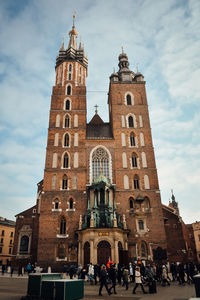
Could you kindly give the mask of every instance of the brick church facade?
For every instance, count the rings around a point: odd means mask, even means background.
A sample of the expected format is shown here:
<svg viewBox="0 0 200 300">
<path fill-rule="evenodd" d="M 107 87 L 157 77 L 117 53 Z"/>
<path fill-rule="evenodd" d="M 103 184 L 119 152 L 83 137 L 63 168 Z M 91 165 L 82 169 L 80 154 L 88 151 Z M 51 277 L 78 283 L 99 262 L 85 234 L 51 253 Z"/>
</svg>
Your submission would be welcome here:
<svg viewBox="0 0 200 300">
<path fill-rule="evenodd" d="M 86 82 L 88 61 L 81 43 L 77 46 L 77 32 L 73 23 L 72 29 L 69 33 L 69 43 L 67 48 L 62 44 L 56 62 L 56 77 L 52 92 L 45 166 L 44 178 L 38 185 L 37 201 L 35 206 L 17 215 L 14 251 L 16 256 L 16 260 L 37 262 L 41 266 L 46 267 L 50 265 L 56 269 L 68 263 L 79 263 L 84 265 L 90 262 L 97 264 L 105 263 L 109 258 L 118 263 L 126 263 L 131 260 L 139 259 L 148 260 L 167 258 L 167 247 L 166 229 L 159 188 L 158 179 L 151 133 L 144 77 L 141 73 L 130 71 L 127 55 L 123 52 L 119 55 L 118 72 L 111 74 L 108 96 L 109 122 L 105 123 L 99 115 L 97 109 L 91 121 L 87 124 L 86 97 Z"/>
</svg>

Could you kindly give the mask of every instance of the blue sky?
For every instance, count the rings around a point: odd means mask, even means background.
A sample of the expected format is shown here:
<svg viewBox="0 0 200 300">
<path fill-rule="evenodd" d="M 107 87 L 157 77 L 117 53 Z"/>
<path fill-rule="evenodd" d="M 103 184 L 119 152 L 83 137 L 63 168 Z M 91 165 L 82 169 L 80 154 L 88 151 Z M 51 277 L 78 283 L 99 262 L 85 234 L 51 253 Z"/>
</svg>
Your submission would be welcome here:
<svg viewBox="0 0 200 300">
<path fill-rule="evenodd" d="M 170 190 L 173 189 L 184 221 L 190 223 L 199 220 L 200 210 L 200 202 L 198 198 L 200 191 L 200 101 L 200 58 L 199 54 L 200 44 L 200 4 L 199 0 L 182 1 L 170 0 L 166 1 L 154 0 L 127 0 L 123 2 L 116 0 L 99 0 L 71 1 L 66 0 L 14 1 L 9 0 L 0 2 L 0 167 L 0 215 L 13 220 L 15 215 L 35 204 L 37 184 L 43 177 L 49 112 L 51 93 L 55 77 L 55 60 L 64 35 L 66 47 L 68 43 L 68 33 L 72 25 L 72 14 L 76 12 L 76 27 L 84 43 L 86 52 L 89 60 L 87 85 L 88 95 L 88 121 L 93 116 L 95 103 L 99 105 L 99 115 L 108 122 L 107 97 L 110 75 L 114 68 L 118 70 L 118 59 L 122 44 L 129 58 L 131 70 L 136 71 L 136 64 L 145 77 L 151 124 L 162 202 L 167 205 L 171 194 Z M 90 91 L 103 91 L 94 93 Z"/>
</svg>

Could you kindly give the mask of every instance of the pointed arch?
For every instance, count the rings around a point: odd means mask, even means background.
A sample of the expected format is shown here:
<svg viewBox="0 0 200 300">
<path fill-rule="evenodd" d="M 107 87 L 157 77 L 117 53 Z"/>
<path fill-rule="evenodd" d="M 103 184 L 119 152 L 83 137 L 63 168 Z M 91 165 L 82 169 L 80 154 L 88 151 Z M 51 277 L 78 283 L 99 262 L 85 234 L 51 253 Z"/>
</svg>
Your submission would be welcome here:
<svg viewBox="0 0 200 300">
<path fill-rule="evenodd" d="M 133 184 L 134 189 L 140 189 L 139 175 L 138 177 L 137 173 L 134 177 Z"/>
<path fill-rule="evenodd" d="M 67 98 L 64 100 L 64 110 L 69 110 L 67 111 L 71 110 L 71 99 Z"/>
<path fill-rule="evenodd" d="M 66 174 L 64 174 L 62 180 L 62 190 L 67 190 L 68 188 L 68 178 Z"/>
<path fill-rule="evenodd" d="M 112 183 L 112 158 L 110 152 L 106 147 L 102 145 L 97 145 L 99 146 L 94 147 L 90 153 L 90 183 L 91 183 L 101 174 L 104 176 Z"/>
<path fill-rule="evenodd" d="M 71 118 L 69 114 L 66 114 L 63 119 L 63 127 L 66 128 L 70 128 L 71 124 Z"/>
<path fill-rule="evenodd" d="M 63 147 L 70 147 L 70 143 L 71 137 L 69 133 L 65 133 L 63 136 Z"/>
<path fill-rule="evenodd" d="M 70 168 L 70 156 L 68 152 L 64 152 L 62 158 L 62 167 L 66 169 L 67 167 L 67 169 Z"/>
<path fill-rule="evenodd" d="M 125 105 L 134 105 L 134 95 L 129 91 L 127 91 L 124 96 L 124 99 Z"/>
<path fill-rule="evenodd" d="M 71 84 L 67 84 L 66 87 L 65 94 L 68 95 L 72 95 L 72 85 Z"/>
<path fill-rule="evenodd" d="M 132 147 L 136 146 L 136 138 L 134 132 L 131 132 L 130 135 L 130 146 Z"/>
<path fill-rule="evenodd" d="M 134 151 L 132 154 L 131 160 L 131 164 L 132 168 L 137 168 L 138 166 L 138 157 L 136 153 Z"/>
<path fill-rule="evenodd" d="M 130 113 L 126 116 L 127 128 L 137 128 L 137 124 L 135 115 L 131 113 Z"/>
</svg>

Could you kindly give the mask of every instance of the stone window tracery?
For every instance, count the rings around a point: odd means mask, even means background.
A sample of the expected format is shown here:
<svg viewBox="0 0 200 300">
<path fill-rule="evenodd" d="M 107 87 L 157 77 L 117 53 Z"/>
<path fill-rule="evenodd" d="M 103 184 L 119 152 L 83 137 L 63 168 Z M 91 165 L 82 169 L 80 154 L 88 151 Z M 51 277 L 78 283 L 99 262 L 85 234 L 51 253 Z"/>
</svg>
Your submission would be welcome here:
<svg viewBox="0 0 200 300">
<path fill-rule="evenodd" d="M 110 179 L 109 168 L 109 156 L 106 150 L 101 147 L 99 147 L 93 152 L 92 157 L 92 181 L 93 181 L 98 177 L 101 175 L 105 176 L 108 179 Z"/>
</svg>

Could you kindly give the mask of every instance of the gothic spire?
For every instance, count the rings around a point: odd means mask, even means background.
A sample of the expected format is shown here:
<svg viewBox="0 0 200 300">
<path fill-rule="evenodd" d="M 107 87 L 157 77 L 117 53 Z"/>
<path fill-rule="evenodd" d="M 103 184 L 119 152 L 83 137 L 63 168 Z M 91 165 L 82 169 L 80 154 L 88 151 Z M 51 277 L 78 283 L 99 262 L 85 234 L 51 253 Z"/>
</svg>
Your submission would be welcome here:
<svg viewBox="0 0 200 300">
<path fill-rule="evenodd" d="M 78 33 L 76 29 L 75 28 L 75 19 L 76 15 L 74 12 L 73 19 L 73 24 L 72 29 L 69 33 L 70 38 L 68 48 L 72 47 L 73 48 L 76 50 L 77 48 L 77 39 Z"/>
</svg>

